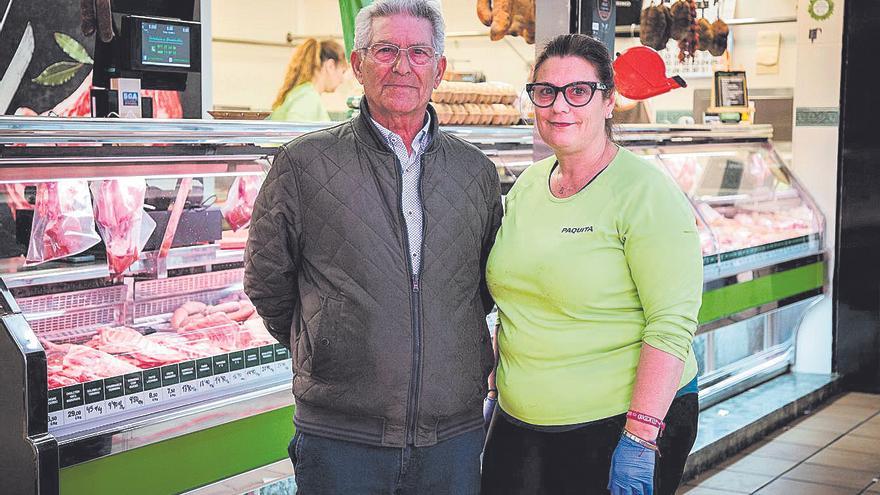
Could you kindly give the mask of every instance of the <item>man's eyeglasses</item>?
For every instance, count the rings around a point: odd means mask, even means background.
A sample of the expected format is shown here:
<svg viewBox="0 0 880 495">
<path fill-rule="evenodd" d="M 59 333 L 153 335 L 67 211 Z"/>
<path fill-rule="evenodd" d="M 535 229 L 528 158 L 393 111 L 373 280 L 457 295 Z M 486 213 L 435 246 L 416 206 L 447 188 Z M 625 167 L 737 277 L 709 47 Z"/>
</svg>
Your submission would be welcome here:
<svg viewBox="0 0 880 495">
<path fill-rule="evenodd" d="M 374 43 L 365 49 L 375 61 L 381 64 L 388 65 L 396 63 L 401 52 L 406 52 L 410 65 L 421 66 L 429 64 L 435 57 L 435 52 L 432 46 L 411 46 L 407 48 L 402 48 L 392 44 L 386 43 Z"/>
<path fill-rule="evenodd" d="M 526 85 L 526 90 L 532 103 L 536 106 L 542 108 L 552 107 L 558 95 L 561 91 L 565 100 L 570 106 L 577 107 L 581 107 L 589 104 L 597 90 L 603 91 L 607 91 L 608 87 L 604 84 L 599 82 L 577 81 L 560 87 L 547 83 L 530 83 Z"/>
</svg>

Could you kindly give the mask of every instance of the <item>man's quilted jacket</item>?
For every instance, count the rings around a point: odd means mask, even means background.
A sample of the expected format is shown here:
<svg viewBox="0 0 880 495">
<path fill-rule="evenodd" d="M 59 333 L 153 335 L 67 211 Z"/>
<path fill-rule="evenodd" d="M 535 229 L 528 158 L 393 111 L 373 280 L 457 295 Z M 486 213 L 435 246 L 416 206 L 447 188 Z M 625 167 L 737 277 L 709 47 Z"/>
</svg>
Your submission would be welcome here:
<svg viewBox="0 0 880 495">
<path fill-rule="evenodd" d="M 482 427 L 481 405 L 493 356 L 484 318 L 492 303 L 484 282 L 485 264 L 501 219 L 500 183 L 494 165 L 476 147 L 438 129 L 436 115 L 430 107 L 432 140 L 422 159 L 420 186 L 424 217 L 421 275 L 412 278 L 405 223 L 401 213 L 401 175 L 399 164 L 371 122 L 365 101 L 358 117 L 337 126 L 298 137 L 280 149 L 255 204 L 246 252 L 244 287 L 273 336 L 292 350 L 294 371 L 295 425 L 305 433 L 380 446 L 428 445 Z"/>
</svg>

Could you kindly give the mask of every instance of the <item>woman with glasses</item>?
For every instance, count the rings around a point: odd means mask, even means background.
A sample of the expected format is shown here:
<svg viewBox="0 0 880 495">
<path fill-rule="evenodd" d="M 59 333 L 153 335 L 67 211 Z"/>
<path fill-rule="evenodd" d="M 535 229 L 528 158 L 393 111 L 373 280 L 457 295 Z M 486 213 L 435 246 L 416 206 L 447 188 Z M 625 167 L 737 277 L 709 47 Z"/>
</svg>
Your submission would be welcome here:
<svg viewBox="0 0 880 495">
<path fill-rule="evenodd" d="M 551 40 L 537 59 L 532 83 L 526 89 L 534 105 L 537 130 L 555 154 L 531 166 L 520 176 L 506 198 L 506 213 L 487 264 L 487 282 L 499 309 L 501 326 L 497 333 L 498 365 L 490 391 L 499 395 L 483 455 L 482 494 L 674 494 L 680 482 L 685 461 L 695 439 L 698 413 L 697 366 L 691 347 L 702 295 L 702 257 L 694 216 L 682 192 L 661 170 L 612 141 L 610 123 L 614 102 L 612 65 L 607 49 L 595 39 L 572 33 Z"/>
<path fill-rule="evenodd" d="M 330 40 L 319 41 L 313 38 L 308 38 L 295 51 L 288 66 L 284 81 L 272 106 L 271 120 L 303 122 L 326 122 L 331 120 L 320 97 L 321 92 L 333 93 L 344 81 L 344 74 L 348 67 L 345 57 L 344 48 L 337 42 Z"/>
</svg>

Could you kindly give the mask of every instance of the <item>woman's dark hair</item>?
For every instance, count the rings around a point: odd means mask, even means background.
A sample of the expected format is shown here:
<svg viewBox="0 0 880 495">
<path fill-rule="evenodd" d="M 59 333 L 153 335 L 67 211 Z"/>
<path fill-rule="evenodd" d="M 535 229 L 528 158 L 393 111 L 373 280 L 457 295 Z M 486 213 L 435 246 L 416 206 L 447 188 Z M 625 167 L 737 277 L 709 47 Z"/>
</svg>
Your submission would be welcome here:
<svg viewBox="0 0 880 495">
<path fill-rule="evenodd" d="M 614 76 L 611 57 L 607 47 L 597 39 L 583 34 L 564 34 L 556 37 L 546 43 L 536 60 L 534 69 L 532 82 L 536 82 L 535 78 L 541 66 L 551 57 L 565 57 L 570 56 L 579 57 L 593 65 L 599 77 L 599 81 L 609 89 L 602 91 L 603 97 L 607 99 L 614 90 Z M 612 119 L 605 119 L 605 129 L 607 137 L 612 138 Z"/>
</svg>

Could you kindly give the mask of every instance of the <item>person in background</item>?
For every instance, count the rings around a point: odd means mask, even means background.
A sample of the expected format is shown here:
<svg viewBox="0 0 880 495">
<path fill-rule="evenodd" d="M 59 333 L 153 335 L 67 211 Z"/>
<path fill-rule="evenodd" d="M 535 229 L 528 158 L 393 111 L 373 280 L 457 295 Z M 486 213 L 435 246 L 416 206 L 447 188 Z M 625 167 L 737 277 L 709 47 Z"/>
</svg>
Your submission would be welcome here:
<svg viewBox="0 0 880 495">
<path fill-rule="evenodd" d="M 485 317 L 493 305 L 485 284 L 485 265 L 502 215 L 500 180 L 494 164 L 477 147 L 440 129 L 437 114 L 428 103 L 445 70 L 444 23 L 438 2 L 426 0 L 378 0 L 357 13 L 351 68 L 365 89 L 358 116 L 330 128 L 304 134 L 280 148 L 255 203 L 245 255 L 244 289 L 272 335 L 293 352 L 296 435 L 289 447 L 299 493 L 311 495 L 360 494 L 423 494 L 478 495 L 481 453 L 485 437 L 480 407 L 494 362 Z"/>
<path fill-rule="evenodd" d="M 538 132 L 555 154 L 526 168 L 506 197 L 505 215 L 487 265 L 487 283 L 499 310 L 501 325 L 497 335 L 499 358 L 495 381 L 499 398 L 490 425 L 483 461 L 482 494 L 610 494 L 614 495 L 675 494 L 696 435 L 698 414 L 697 365 L 692 346 L 702 294 L 702 256 L 694 214 L 682 191 L 659 168 L 613 142 L 610 125 L 614 103 L 614 77 L 609 53 L 602 43 L 586 35 L 570 34 L 551 39 L 537 59 L 533 83 L 526 85 L 535 109 Z"/>
<path fill-rule="evenodd" d="M 344 48 L 337 42 L 330 40 L 319 41 L 313 38 L 309 38 L 296 48 L 287 69 L 284 81 L 272 106 L 271 120 L 303 122 L 326 122 L 331 120 L 320 98 L 321 93 L 334 91 L 343 82 L 344 74 L 348 67 L 345 57 Z"/>
</svg>

